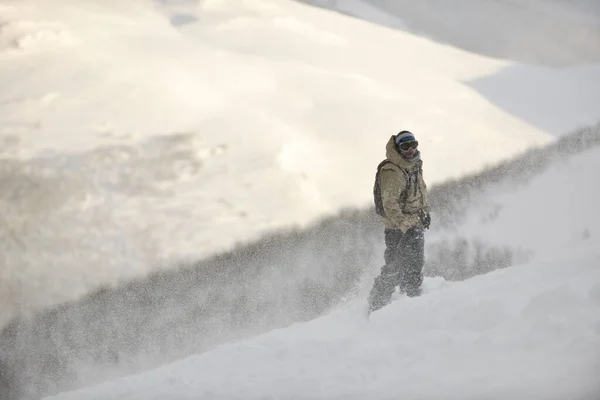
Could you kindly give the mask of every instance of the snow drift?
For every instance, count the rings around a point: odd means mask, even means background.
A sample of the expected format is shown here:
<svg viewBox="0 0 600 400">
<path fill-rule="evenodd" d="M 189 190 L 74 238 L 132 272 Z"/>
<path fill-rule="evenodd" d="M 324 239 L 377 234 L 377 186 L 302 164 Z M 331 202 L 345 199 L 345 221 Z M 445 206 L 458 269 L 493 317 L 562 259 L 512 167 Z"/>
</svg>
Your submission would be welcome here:
<svg viewBox="0 0 600 400">
<path fill-rule="evenodd" d="M 401 127 L 416 131 L 427 159 L 426 176 L 432 186 L 553 141 L 575 128 L 598 120 L 599 66 L 564 69 L 531 67 L 466 52 L 409 33 L 394 31 L 283 0 L 150 1 L 136 0 L 128 2 L 7 0 L 0 5 L 0 301 L 0 397 L 20 399 L 68 390 L 124 376 L 295 322 L 309 320 L 363 295 L 381 262 L 381 230 L 368 207 L 374 167 L 382 156 L 381 144 Z M 557 166 L 571 155 L 596 145 L 594 132 L 573 136 L 544 151 L 466 179 L 437 186 L 436 229 L 430 233 L 428 270 L 449 280 L 460 280 L 503 267 L 535 261 L 546 251 L 594 239 L 596 211 L 587 211 L 596 195 L 590 185 L 571 185 L 573 174 Z M 585 194 L 573 212 L 562 195 L 537 198 L 556 182 Z M 511 178 L 532 179 L 553 164 L 558 169 L 529 192 L 517 192 Z M 596 168 L 593 155 L 576 161 L 583 179 L 593 178 L 587 168 Z M 520 220 L 540 223 L 549 239 L 521 226 Z M 563 210 L 555 219 L 546 218 L 538 202 Z M 342 164 L 344 174 L 331 174 Z"/>
<path fill-rule="evenodd" d="M 215 258 L 176 271 L 156 273 L 147 278 L 100 291 L 82 300 L 38 314 L 32 319 L 18 318 L 2 332 L 2 361 L 6 367 L 4 378 L 16 393 L 49 393 L 111 379 L 172 361 L 192 353 L 208 351 L 223 343 L 247 338 L 272 329 L 311 319 L 365 296 L 381 263 L 382 247 L 381 228 L 371 210 L 346 212 L 301 231 L 283 232 Z M 597 185 L 578 185 L 581 201 L 575 214 L 563 202 L 570 197 L 556 196 L 556 187 L 569 184 L 576 175 L 584 178 L 597 167 L 600 130 L 596 127 L 564 137 L 556 144 L 472 176 L 433 187 L 434 228 L 427 236 L 427 275 L 445 276 L 449 280 L 463 279 L 508 266 L 517 274 L 521 266 L 529 262 L 540 266 L 572 248 L 594 248 L 598 235 L 594 227 L 600 223 L 594 205 L 599 196 Z M 539 218 L 551 210 L 564 208 L 563 212 L 574 216 L 569 225 L 557 226 L 561 219 Z M 501 228 L 506 236 L 490 236 L 485 232 L 496 232 Z M 521 237 L 517 246 L 511 232 Z M 526 206 L 525 212 L 514 205 Z M 523 252 L 524 258 L 512 257 Z M 450 251 L 439 253 L 441 247 Z"/>
<path fill-rule="evenodd" d="M 493 272 L 464 282 L 450 284 L 431 279 L 425 281 L 425 295 L 415 299 L 402 298 L 372 315 L 368 323 L 360 302 L 321 318 L 268 333 L 246 341 L 223 345 L 203 355 L 195 356 L 152 371 L 81 391 L 49 398 L 57 400 L 93 399 L 98 400 L 153 398 L 158 399 L 263 399 L 267 397 L 293 399 L 446 399 L 467 400 L 484 399 L 593 400 L 600 394 L 600 314 L 597 309 L 600 302 L 600 253 L 597 239 L 573 247 L 552 259 Z"/>
</svg>

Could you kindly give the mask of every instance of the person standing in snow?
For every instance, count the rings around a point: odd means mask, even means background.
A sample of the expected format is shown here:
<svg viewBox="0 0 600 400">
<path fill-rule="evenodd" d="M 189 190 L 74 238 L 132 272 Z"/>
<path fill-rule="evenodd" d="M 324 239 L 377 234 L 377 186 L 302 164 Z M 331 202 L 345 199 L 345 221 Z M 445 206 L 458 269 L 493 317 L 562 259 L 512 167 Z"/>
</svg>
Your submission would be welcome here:
<svg viewBox="0 0 600 400">
<path fill-rule="evenodd" d="M 421 294 L 421 285 L 423 281 L 424 251 L 424 230 L 429 228 L 431 218 L 427 198 L 427 188 L 423 178 L 422 165 L 418 143 L 411 131 L 402 131 L 390 138 L 386 146 L 386 159 L 378 165 L 374 188 L 376 211 L 383 218 L 386 249 L 384 253 L 385 264 L 376 278 L 369 296 L 369 307 L 371 312 L 388 304 L 396 287 L 408 296 L 413 297 Z"/>
</svg>

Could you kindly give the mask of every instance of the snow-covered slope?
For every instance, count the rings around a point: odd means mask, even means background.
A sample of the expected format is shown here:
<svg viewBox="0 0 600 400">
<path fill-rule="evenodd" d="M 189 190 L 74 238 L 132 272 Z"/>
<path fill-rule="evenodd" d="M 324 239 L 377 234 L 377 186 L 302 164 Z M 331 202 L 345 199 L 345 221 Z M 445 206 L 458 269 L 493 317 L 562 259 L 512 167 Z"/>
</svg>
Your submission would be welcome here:
<svg viewBox="0 0 600 400">
<path fill-rule="evenodd" d="M 354 298 L 366 298 L 374 278 L 383 262 L 383 241 L 381 225 L 371 209 L 346 211 L 301 230 L 281 232 L 184 268 L 158 273 L 110 288 L 106 287 L 80 300 L 41 312 L 30 318 L 16 318 L 0 334 L 0 398 L 20 399 L 89 386 L 153 368 L 190 355 L 212 350 L 217 345 L 246 339 L 262 333 L 321 316 Z M 462 280 L 497 269 L 532 262 L 544 262 L 556 256 L 556 249 L 571 249 L 574 244 L 594 238 L 598 215 L 593 206 L 598 199 L 597 186 L 572 184 L 589 178 L 587 171 L 596 171 L 600 138 L 600 124 L 564 137 L 553 144 L 487 170 L 482 173 L 432 187 L 430 199 L 434 211 L 432 229 L 427 234 L 425 275 Z M 557 186 L 578 187 L 577 212 L 570 211 L 556 191 Z M 505 236 L 478 235 L 478 230 L 485 232 L 488 225 L 504 230 Z M 550 218 L 554 209 L 575 217 L 571 220 Z M 519 242 L 506 240 L 515 230 L 526 231 Z M 546 236 L 550 245 L 540 246 Z M 50 362 L 55 368 L 46 368 Z"/>
<path fill-rule="evenodd" d="M 223 345 L 212 351 L 151 371 L 81 391 L 50 397 L 57 400 L 94 399 L 184 398 L 203 399 L 256 399 L 268 397 L 296 399 L 419 399 L 596 399 L 600 392 L 600 263 L 600 214 L 596 209 L 600 195 L 591 175 L 600 168 L 600 149 L 596 147 L 554 165 L 536 177 L 519 185 L 499 186 L 474 200 L 475 205 L 483 199 L 495 204 L 495 216 L 488 221 L 466 221 L 477 234 L 500 243 L 507 241 L 525 246 L 536 245 L 541 252 L 532 262 L 497 271 L 462 282 L 449 283 L 439 278 L 427 278 L 423 297 L 410 299 L 402 297 L 366 320 L 364 314 L 364 299 L 352 302 L 330 314 L 309 322 L 274 331 L 249 340 Z M 485 205 L 469 213 L 480 218 L 490 214 Z"/>
<path fill-rule="evenodd" d="M 600 152 L 596 149 L 591 149 L 575 157 L 557 162 L 543 175 L 518 191 L 508 190 L 504 187 L 499 187 L 474 200 L 471 211 L 467 215 L 464 223 L 458 226 L 457 230 L 464 237 L 471 239 L 480 239 L 490 243 L 525 249 L 538 257 L 551 259 L 557 249 L 568 249 L 588 239 L 600 237 L 600 213 L 596 210 L 600 196 L 600 187 L 597 180 L 597 172 L 600 167 Z"/>
<path fill-rule="evenodd" d="M 368 323 L 359 304 L 307 323 L 272 332 L 247 341 L 224 345 L 208 353 L 190 358 L 149 372 L 79 392 L 50 397 L 57 400 L 92 399 L 96 400 L 161 399 L 255 399 L 271 398 L 302 399 L 482 399 L 595 399 L 600 392 L 597 378 L 600 371 L 600 334 L 599 330 L 600 276 L 598 247 L 578 246 L 568 254 L 546 263 L 537 263 L 492 273 L 460 283 L 449 284 L 432 279 L 426 281 L 426 295 L 417 299 L 400 298 L 388 307 L 372 315 Z"/>
<path fill-rule="evenodd" d="M 512 62 L 482 57 L 410 34 L 379 27 L 284 0 L 225 0 L 197 1 L 6 0 L 0 6 L 0 305 L 0 325 L 14 314 L 76 298 L 97 287 L 177 265 L 177 260 L 201 258 L 285 226 L 306 224 L 339 208 L 370 205 L 373 169 L 384 155 L 383 147 L 390 134 L 409 127 L 418 135 L 426 162 L 426 176 L 430 185 L 470 172 L 530 148 L 553 141 L 553 136 L 600 118 L 598 82 L 598 68 L 555 70 L 524 67 Z M 111 314 L 92 309 L 64 314 L 42 313 L 58 330 L 30 330 L 18 338 L 27 354 L 3 342 L 2 355 L 15 356 L 9 369 L 0 369 L 0 387 L 8 370 L 22 374 L 16 378 L 43 390 L 48 383 L 26 378 L 42 370 L 48 374 L 91 373 L 83 369 L 104 356 L 102 344 L 87 346 L 90 337 L 69 336 L 84 316 L 87 329 Z M 158 336 L 166 323 L 196 315 L 195 300 L 167 305 L 149 300 L 163 311 L 147 329 Z M 64 338 L 68 344 L 57 357 L 44 359 L 57 369 L 48 369 L 31 350 L 46 346 L 52 355 Z M 134 326 L 151 309 L 115 309 L 117 316 Z M 65 359 L 79 345 L 92 355 L 89 360 Z M 272 267 L 264 276 L 273 273 L 290 285 L 289 277 Z M 521 96 L 523 87 L 546 101 Z M 119 349 L 114 349 L 106 363 L 118 362 Z M 122 291 L 140 301 L 147 299 L 135 291 Z M 261 295 L 272 305 L 272 293 L 266 290 Z M 39 334 L 46 336 L 35 344 L 27 341 Z M 552 124 L 547 125 L 543 115 L 552 112 Z M 178 286 L 161 291 L 178 294 Z M 244 282 L 233 281 L 244 294 Z M 5 338 L 19 333 L 7 329 Z M 184 334 L 193 324 L 180 327 Z"/>
<path fill-rule="evenodd" d="M 302 2 L 333 10 L 378 24 L 414 33 L 473 52 L 522 62 L 552 66 L 581 65 L 600 62 L 600 4 L 595 0 L 530 0 L 526 1 L 466 0 L 456 0 L 449 2 L 434 0 L 421 0 L 417 2 L 410 0 L 297 0 Z"/>
<path fill-rule="evenodd" d="M 551 140 L 556 132 L 540 129 L 522 116 L 537 110 L 530 103 L 508 112 L 498 108 L 470 85 L 481 79 L 491 79 L 513 63 L 485 58 L 420 38 L 284 0 L 181 2 L 138 0 L 128 2 L 8 0 L 0 6 L 0 144 L 0 196 L 2 251 L 2 321 L 17 312 L 74 298 L 99 285 L 141 275 L 179 260 L 207 256 L 284 226 L 302 225 L 347 206 L 363 206 L 371 202 L 372 169 L 383 156 L 383 146 L 389 135 L 408 127 L 416 132 L 427 158 L 426 173 L 430 184 L 468 172 Z M 573 88 L 560 104 L 578 104 L 580 86 L 593 87 L 598 82 L 594 68 L 591 73 L 545 74 L 538 84 L 542 89 Z M 555 112 L 561 128 L 579 126 L 600 115 L 595 108 L 591 113 Z M 504 86 L 522 87 L 523 82 L 514 79 Z"/>
</svg>

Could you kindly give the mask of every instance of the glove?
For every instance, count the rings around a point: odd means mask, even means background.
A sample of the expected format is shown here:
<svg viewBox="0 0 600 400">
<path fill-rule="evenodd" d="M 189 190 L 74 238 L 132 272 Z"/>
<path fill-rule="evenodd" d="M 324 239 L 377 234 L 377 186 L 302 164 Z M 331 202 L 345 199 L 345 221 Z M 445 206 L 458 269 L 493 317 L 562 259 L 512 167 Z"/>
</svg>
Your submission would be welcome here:
<svg viewBox="0 0 600 400">
<path fill-rule="evenodd" d="M 423 226 L 425 229 L 429 229 L 431 221 L 431 218 L 430 213 L 425 211 L 421 211 L 419 215 Z"/>
</svg>

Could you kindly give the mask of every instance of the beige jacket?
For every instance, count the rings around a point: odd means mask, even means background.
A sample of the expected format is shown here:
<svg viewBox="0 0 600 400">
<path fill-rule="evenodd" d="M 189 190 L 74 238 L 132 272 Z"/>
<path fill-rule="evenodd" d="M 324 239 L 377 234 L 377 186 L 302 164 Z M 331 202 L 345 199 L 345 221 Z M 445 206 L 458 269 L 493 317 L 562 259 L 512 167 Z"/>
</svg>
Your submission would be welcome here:
<svg viewBox="0 0 600 400">
<path fill-rule="evenodd" d="M 384 223 L 386 229 L 400 229 L 403 233 L 412 227 L 424 228 L 418 213 L 422 210 L 429 212 L 429 208 L 427 200 L 427 188 L 423 178 L 421 158 L 416 161 L 409 161 L 402 157 L 395 146 L 395 136 L 392 136 L 386 146 L 386 157 L 390 162 L 383 166 L 379 175 L 383 207 L 385 211 Z"/>
</svg>

